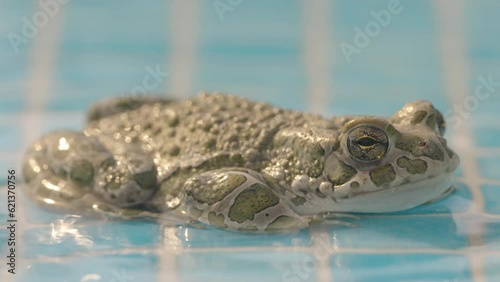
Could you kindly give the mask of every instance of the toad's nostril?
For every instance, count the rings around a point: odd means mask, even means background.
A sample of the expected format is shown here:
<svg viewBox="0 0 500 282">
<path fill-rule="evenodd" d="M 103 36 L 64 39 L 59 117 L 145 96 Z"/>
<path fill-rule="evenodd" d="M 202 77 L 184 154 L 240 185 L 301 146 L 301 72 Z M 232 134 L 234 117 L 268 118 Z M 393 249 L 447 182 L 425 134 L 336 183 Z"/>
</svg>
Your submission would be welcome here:
<svg viewBox="0 0 500 282">
<path fill-rule="evenodd" d="M 421 147 L 421 148 L 426 146 L 428 144 L 424 141 L 419 141 L 421 142 L 418 142 L 417 146 Z"/>
</svg>

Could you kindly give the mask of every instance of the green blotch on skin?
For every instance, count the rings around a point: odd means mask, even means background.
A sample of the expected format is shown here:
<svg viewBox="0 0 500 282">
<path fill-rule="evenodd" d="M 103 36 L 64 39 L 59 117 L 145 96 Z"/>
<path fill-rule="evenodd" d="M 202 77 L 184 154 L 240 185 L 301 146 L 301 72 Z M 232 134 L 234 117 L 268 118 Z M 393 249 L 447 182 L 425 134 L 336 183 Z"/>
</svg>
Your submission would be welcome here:
<svg viewBox="0 0 500 282">
<path fill-rule="evenodd" d="M 420 153 L 421 149 L 418 145 L 421 142 L 423 142 L 423 139 L 419 137 L 411 135 L 399 135 L 397 139 L 395 140 L 395 144 L 396 148 L 409 152 L 413 155 L 416 156 Z"/>
<path fill-rule="evenodd" d="M 437 128 L 436 127 L 436 116 L 435 114 L 431 114 L 427 119 L 426 122 L 427 126 L 428 126 L 433 129 Z"/>
<path fill-rule="evenodd" d="M 393 126 L 392 125 L 388 125 L 386 129 L 386 131 L 387 135 L 391 137 L 396 139 L 400 137 L 401 137 L 401 133 Z"/>
<path fill-rule="evenodd" d="M 304 204 L 307 200 L 303 197 L 296 197 L 292 199 L 291 198 L 291 202 L 296 206 L 300 206 Z"/>
<path fill-rule="evenodd" d="M 244 160 L 240 157 L 239 159 L 237 156 L 232 156 L 224 154 L 225 155 L 218 155 L 211 158 L 205 161 L 197 167 L 197 169 L 204 170 L 208 170 L 212 168 L 223 167 L 236 167 L 241 166 L 244 164 Z"/>
<path fill-rule="evenodd" d="M 231 154 L 230 157 L 230 161 L 235 164 L 243 164 L 245 162 L 241 154 Z"/>
<path fill-rule="evenodd" d="M 198 183 L 194 189 L 191 189 L 191 194 L 197 202 L 206 203 L 209 205 L 212 205 L 222 200 L 235 189 L 240 186 L 246 181 L 246 177 L 238 174 L 233 174 L 219 173 L 214 176 L 211 183 L 204 184 Z"/>
<path fill-rule="evenodd" d="M 152 169 L 147 171 L 134 175 L 134 179 L 135 181 L 142 189 L 149 190 L 155 189 L 157 186 L 157 180 L 156 176 L 157 174 L 156 169 Z"/>
<path fill-rule="evenodd" d="M 178 125 L 179 123 L 179 119 L 177 114 L 173 112 L 172 113 L 167 115 L 166 118 L 166 122 L 169 126 L 173 127 Z"/>
<path fill-rule="evenodd" d="M 411 124 L 415 125 L 421 123 L 426 116 L 428 112 L 421 110 L 416 112 L 415 112 L 412 118 L 411 123 Z"/>
<path fill-rule="evenodd" d="M 347 182 L 353 178 L 357 173 L 356 169 L 333 157 L 326 161 L 328 162 L 325 165 L 325 171 L 327 171 L 327 176 L 329 181 L 334 185 L 341 185 Z"/>
<path fill-rule="evenodd" d="M 101 170 L 105 171 L 106 170 L 111 167 L 116 165 L 116 161 L 113 157 L 109 157 L 102 161 L 99 166 Z"/>
<path fill-rule="evenodd" d="M 456 154 L 447 146 L 447 142 L 446 139 L 442 138 L 439 138 L 438 140 L 443 148 L 444 148 L 447 154 L 450 159 L 454 157 L 453 156 Z"/>
<path fill-rule="evenodd" d="M 354 181 L 350 183 L 350 188 L 355 189 L 359 188 L 360 184 L 358 183 L 360 182 Z"/>
<path fill-rule="evenodd" d="M 395 146 L 399 149 L 409 152 L 415 157 L 424 156 L 428 157 L 432 159 L 440 161 L 444 161 L 444 153 L 441 149 L 438 144 L 430 140 L 424 141 L 424 139 L 414 135 L 399 135 L 395 142 Z M 422 146 L 423 143 L 426 146 Z"/>
<path fill-rule="evenodd" d="M 207 139 L 203 145 L 205 149 L 207 149 L 209 151 L 213 150 L 216 146 L 217 142 L 215 138 L 211 138 Z"/>
<path fill-rule="evenodd" d="M 427 143 L 423 151 L 422 155 L 425 156 L 429 157 L 429 158 L 440 161 L 444 161 L 444 153 L 441 149 L 439 145 L 433 141 L 428 141 L 425 143 Z"/>
<path fill-rule="evenodd" d="M 157 218 L 158 215 L 153 213 L 138 209 L 123 209 L 120 213 L 121 216 L 128 217 L 136 218 L 139 217 L 145 217 L 150 218 L 152 217 Z"/>
<path fill-rule="evenodd" d="M 336 185 L 340 185 L 345 183 L 350 180 L 357 174 L 357 170 L 350 166 L 342 162 L 341 163 L 341 176 L 337 178 L 337 181 L 333 184 Z"/>
<path fill-rule="evenodd" d="M 277 205 L 279 202 L 279 198 L 267 187 L 260 183 L 256 183 L 239 194 L 235 199 L 234 203 L 230 208 L 228 216 L 231 220 L 236 222 L 241 223 L 248 220 L 253 220 L 255 215 L 256 214 L 270 207 Z"/>
<path fill-rule="evenodd" d="M 277 218 L 266 227 L 265 231 L 275 232 L 280 231 L 284 231 L 293 229 L 297 228 L 297 221 L 291 217 L 282 215 Z"/>
<path fill-rule="evenodd" d="M 255 143 L 256 147 L 259 151 L 263 151 L 272 145 L 274 136 L 276 132 L 277 130 L 278 132 L 278 127 L 274 128 L 267 132 L 268 131 L 266 131 L 258 137 L 256 138 Z"/>
<path fill-rule="evenodd" d="M 413 160 L 406 157 L 402 157 L 397 160 L 398 167 L 399 166 L 405 168 L 409 173 L 414 174 L 422 174 L 426 172 L 427 168 L 427 164 L 424 160 L 416 159 Z"/>
<path fill-rule="evenodd" d="M 171 146 L 167 148 L 167 152 L 169 155 L 174 157 L 179 155 L 181 149 L 178 145 L 174 145 L 172 146 Z"/>
<path fill-rule="evenodd" d="M 142 104 L 134 97 L 130 98 L 122 98 L 116 101 L 116 106 L 115 110 L 119 112 L 121 112 L 131 110 L 137 108 L 137 107 Z"/>
<path fill-rule="evenodd" d="M 228 227 L 227 224 L 224 223 L 225 218 L 223 214 L 221 214 L 217 215 L 214 211 L 211 211 L 208 215 L 208 220 L 210 224 L 211 225 L 215 227 L 225 229 Z"/>
<path fill-rule="evenodd" d="M 376 186 L 388 186 L 391 182 L 395 180 L 396 176 L 396 172 L 391 164 L 387 164 L 387 165 L 371 170 L 369 174 L 372 181 Z"/>
<path fill-rule="evenodd" d="M 107 192 L 112 191 L 116 191 L 120 189 L 121 185 L 120 183 L 117 183 L 113 181 L 106 183 L 104 187 L 104 190 Z"/>
<path fill-rule="evenodd" d="M 313 153 L 315 157 L 316 156 L 321 157 L 325 155 L 325 151 L 321 145 L 319 144 L 314 144 L 313 150 L 314 149 L 312 153 Z"/>
<path fill-rule="evenodd" d="M 70 173 L 70 178 L 72 182 L 79 186 L 84 186 L 88 185 L 93 182 L 94 174 L 94 168 L 92 164 L 88 161 L 84 160 L 77 160 L 71 164 Z"/>
<path fill-rule="evenodd" d="M 196 220 L 200 218 L 203 213 L 203 210 L 201 210 L 193 207 L 189 209 L 189 214 L 191 218 Z"/>
<path fill-rule="evenodd" d="M 242 227 L 241 227 L 237 229 L 238 231 L 247 232 L 254 232 L 259 231 L 257 227 L 253 225 L 250 226 Z"/>
</svg>

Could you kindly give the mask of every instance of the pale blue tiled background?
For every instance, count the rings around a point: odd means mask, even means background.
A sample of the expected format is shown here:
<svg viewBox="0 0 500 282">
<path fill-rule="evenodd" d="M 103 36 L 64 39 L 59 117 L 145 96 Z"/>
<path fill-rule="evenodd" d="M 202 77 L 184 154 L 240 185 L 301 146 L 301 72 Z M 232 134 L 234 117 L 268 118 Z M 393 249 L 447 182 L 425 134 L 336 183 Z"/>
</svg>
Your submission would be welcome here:
<svg viewBox="0 0 500 282">
<path fill-rule="evenodd" d="M 97 281 L 154 281 L 158 279 L 157 273 L 158 273 L 157 267 L 158 263 L 156 256 L 147 254 L 121 254 L 117 255 L 106 255 L 95 257 L 85 257 L 83 256 L 59 262 L 42 262 L 31 265 L 30 270 L 21 274 L 21 281 L 81 281 L 80 277 L 85 280 L 90 281 L 96 281 L 95 275 L 92 279 L 85 277 L 89 277 L 89 273 L 99 273 L 99 277 Z M 70 276 L 73 280 L 67 280 Z"/>
<path fill-rule="evenodd" d="M 343 255 L 333 256 L 331 263 L 334 281 L 372 281 L 376 282 L 393 281 L 470 281 L 472 277 L 469 269 L 470 265 L 468 260 L 464 256 L 456 255 L 413 254 L 399 254 L 395 255 L 379 254 L 369 254 L 361 255 L 341 254 Z M 393 265 L 405 265 L 410 263 L 413 268 L 403 268 L 395 269 Z M 345 265 L 351 266 L 347 269 Z"/>
<path fill-rule="evenodd" d="M 336 94 L 331 107 L 333 111 L 347 114 L 354 113 L 368 113 L 380 115 L 388 115 L 388 109 L 396 109 L 406 102 L 410 98 L 429 99 L 440 108 L 447 107 L 447 101 L 443 93 L 444 89 L 437 45 L 436 25 L 433 13 L 432 1 L 401 1 L 401 13 L 392 15 L 390 24 L 358 54 L 352 54 L 350 63 L 345 60 L 340 48 L 335 48 L 335 61 L 331 78 L 333 82 L 333 90 Z M 335 41 L 353 44 L 354 27 L 364 28 L 365 24 L 373 19 L 369 12 L 371 10 L 377 11 L 386 8 L 389 1 L 384 0 L 370 1 L 369 8 L 364 5 L 369 11 L 363 13 L 360 9 L 361 1 L 335 1 L 331 25 L 334 29 Z M 352 103 L 353 97 L 363 98 L 364 104 Z"/>
<path fill-rule="evenodd" d="M 164 222 L 142 221 L 123 222 L 100 219 L 65 217 L 61 213 L 42 209 L 23 199 L 18 200 L 21 229 L 17 235 L 19 268 L 16 276 L 6 275 L 3 260 L 0 267 L 0 281 L 500 281 L 500 121 L 500 86 L 464 120 L 470 127 L 470 137 L 449 133 L 451 145 L 467 156 L 454 181 L 457 189 L 452 196 L 441 201 L 396 214 L 362 216 L 355 228 L 336 226 L 287 234 L 263 235 L 245 234 L 186 226 L 171 227 Z M 225 91 L 299 110 L 309 110 L 311 75 L 308 71 L 304 41 L 309 30 L 304 0 L 253 1 L 243 0 L 220 18 L 213 5 L 227 0 L 196 1 L 194 5 L 196 18 L 178 17 L 178 21 L 171 21 L 175 2 L 162 0 L 142 1 L 73 1 L 61 6 L 62 18 L 52 68 L 47 68 L 49 81 L 41 111 L 27 111 L 37 93 L 29 93 L 34 58 L 50 51 L 36 48 L 41 35 L 32 37 L 15 52 L 7 36 L 10 32 L 21 34 L 24 18 L 30 19 L 39 9 L 39 1 L 0 0 L 0 181 L 5 182 L 7 169 L 18 167 L 21 155 L 33 131 L 36 135 L 60 128 L 81 128 L 84 109 L 104 96 L 125 95 L 142 82 L 149 66 L 171 74 L 151 91 L 164 94 L 173 84 L 178 70 L 171 55 L 174 50 L 173 38 L 190 22 L 197 26 L 195 33 L 180 36 L 192 36 L 196 43 L 193 54 L 187 54 L 195 63 L 189 70 L 190 82 L 184 93 L 169 93 L 178 96 L 194 95 L 200 89 Z M 338 45 L 342 42 L 352 43 L 356 27 L 362 27 L 373 19 L 369 12 L 384 9 L 390 1 L 357 1 L 337 0 L 328 2 L 326 29 L 325 42 L 331 44 L 332 61 L 326 75 L 331 86 L 322 105 L 328 114 L 367 114 L 390 115 L 410 99 L 429 99 L 443 112 L 453 108 L 452 94 L 447 94 L 445 69 L 440 42 L 440 23 L 434 1 L 401 1 L 402 12 L 392 16 L 390 24 L 348 63 Z M 500 4 L 495 0 L 465 2 L 461 37 L 464 41 L 469 96 L 479 84 L 478 78 L 492 76 L 494 81 L 500 81 Z M 6 208 L 0 210 L 0 251 L 3 257 L 7 247 Z M 39 127 L 34 128 L 25 122 L 40 119 Z M 6 192 L 2 187 L 0 202 L 6 203 Z M 464 140 L 472 140 L 472 146 L 463 148 Z"/>
</svg>

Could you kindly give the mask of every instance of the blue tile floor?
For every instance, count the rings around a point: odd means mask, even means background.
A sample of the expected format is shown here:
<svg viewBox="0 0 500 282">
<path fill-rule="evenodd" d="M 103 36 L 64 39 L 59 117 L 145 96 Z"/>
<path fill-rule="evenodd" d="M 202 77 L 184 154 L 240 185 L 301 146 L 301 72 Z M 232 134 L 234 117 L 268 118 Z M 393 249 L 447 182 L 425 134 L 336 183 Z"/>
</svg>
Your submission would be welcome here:
<svg viewBox="0 0 500 282">
<path fill-rule="evenodd" d="M 5 0 L 0 2 L 0 114 L 0 254 L 0 281 L 110 281 L 500 281 L 500 67 L 500 19 L 497 14 L 500 3 L 495 0 L 445 2 L 441 1 L 380 0 L 365 2 L 343 0 L 211 1 L 174 0 L 86 1 L 27 1 Z M 461 165 L 454 177 L 455 192 L 443 200 L 398 213 L 361 216 L 355 227 L 325 226 L 284 234 L 255 235 L 153 221 L 117 221 L 68 215 L 38 207 L 21 195 L 18 182 L 16 209 L 16 274 L 9 274 L 6 255 L 10 253 L 6 186 L 7 170 L 16 169 L 18 177 L 21 157 L 27 145 L 43 133 L 62 128 L 77 129 L 83 126 L 85 109 L 97 100 L 111 96 L 156 93 L 182 99 L 193 95 L 199 90 L 218 90 L 272 103 L 278 106 L 329 115 L 354 114 L 391 115 L 407 101 L 421 99 L 431 100 L 448 120 L 447 140 L 461 157 Z"/>
</svg>

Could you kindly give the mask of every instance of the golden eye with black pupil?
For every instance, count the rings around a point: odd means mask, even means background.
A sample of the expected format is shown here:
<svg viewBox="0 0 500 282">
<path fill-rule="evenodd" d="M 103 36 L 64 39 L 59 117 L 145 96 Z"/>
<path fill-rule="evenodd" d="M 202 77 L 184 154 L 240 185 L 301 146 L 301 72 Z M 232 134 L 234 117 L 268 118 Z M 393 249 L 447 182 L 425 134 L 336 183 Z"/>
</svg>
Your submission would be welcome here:
<svg viewBox="0 0 500 282">
<path fill-rule="evenodd" d="M 380 160 L 386 153 L 388 149 L 389 145 L 389 139 L 384 131 L 376 127 L 365 125 L 361 125 L 349 131 L 347 138 L 347 148 L 351 156 L 355 159 L 362 162 L 370 162 Z"/>
</svg>

